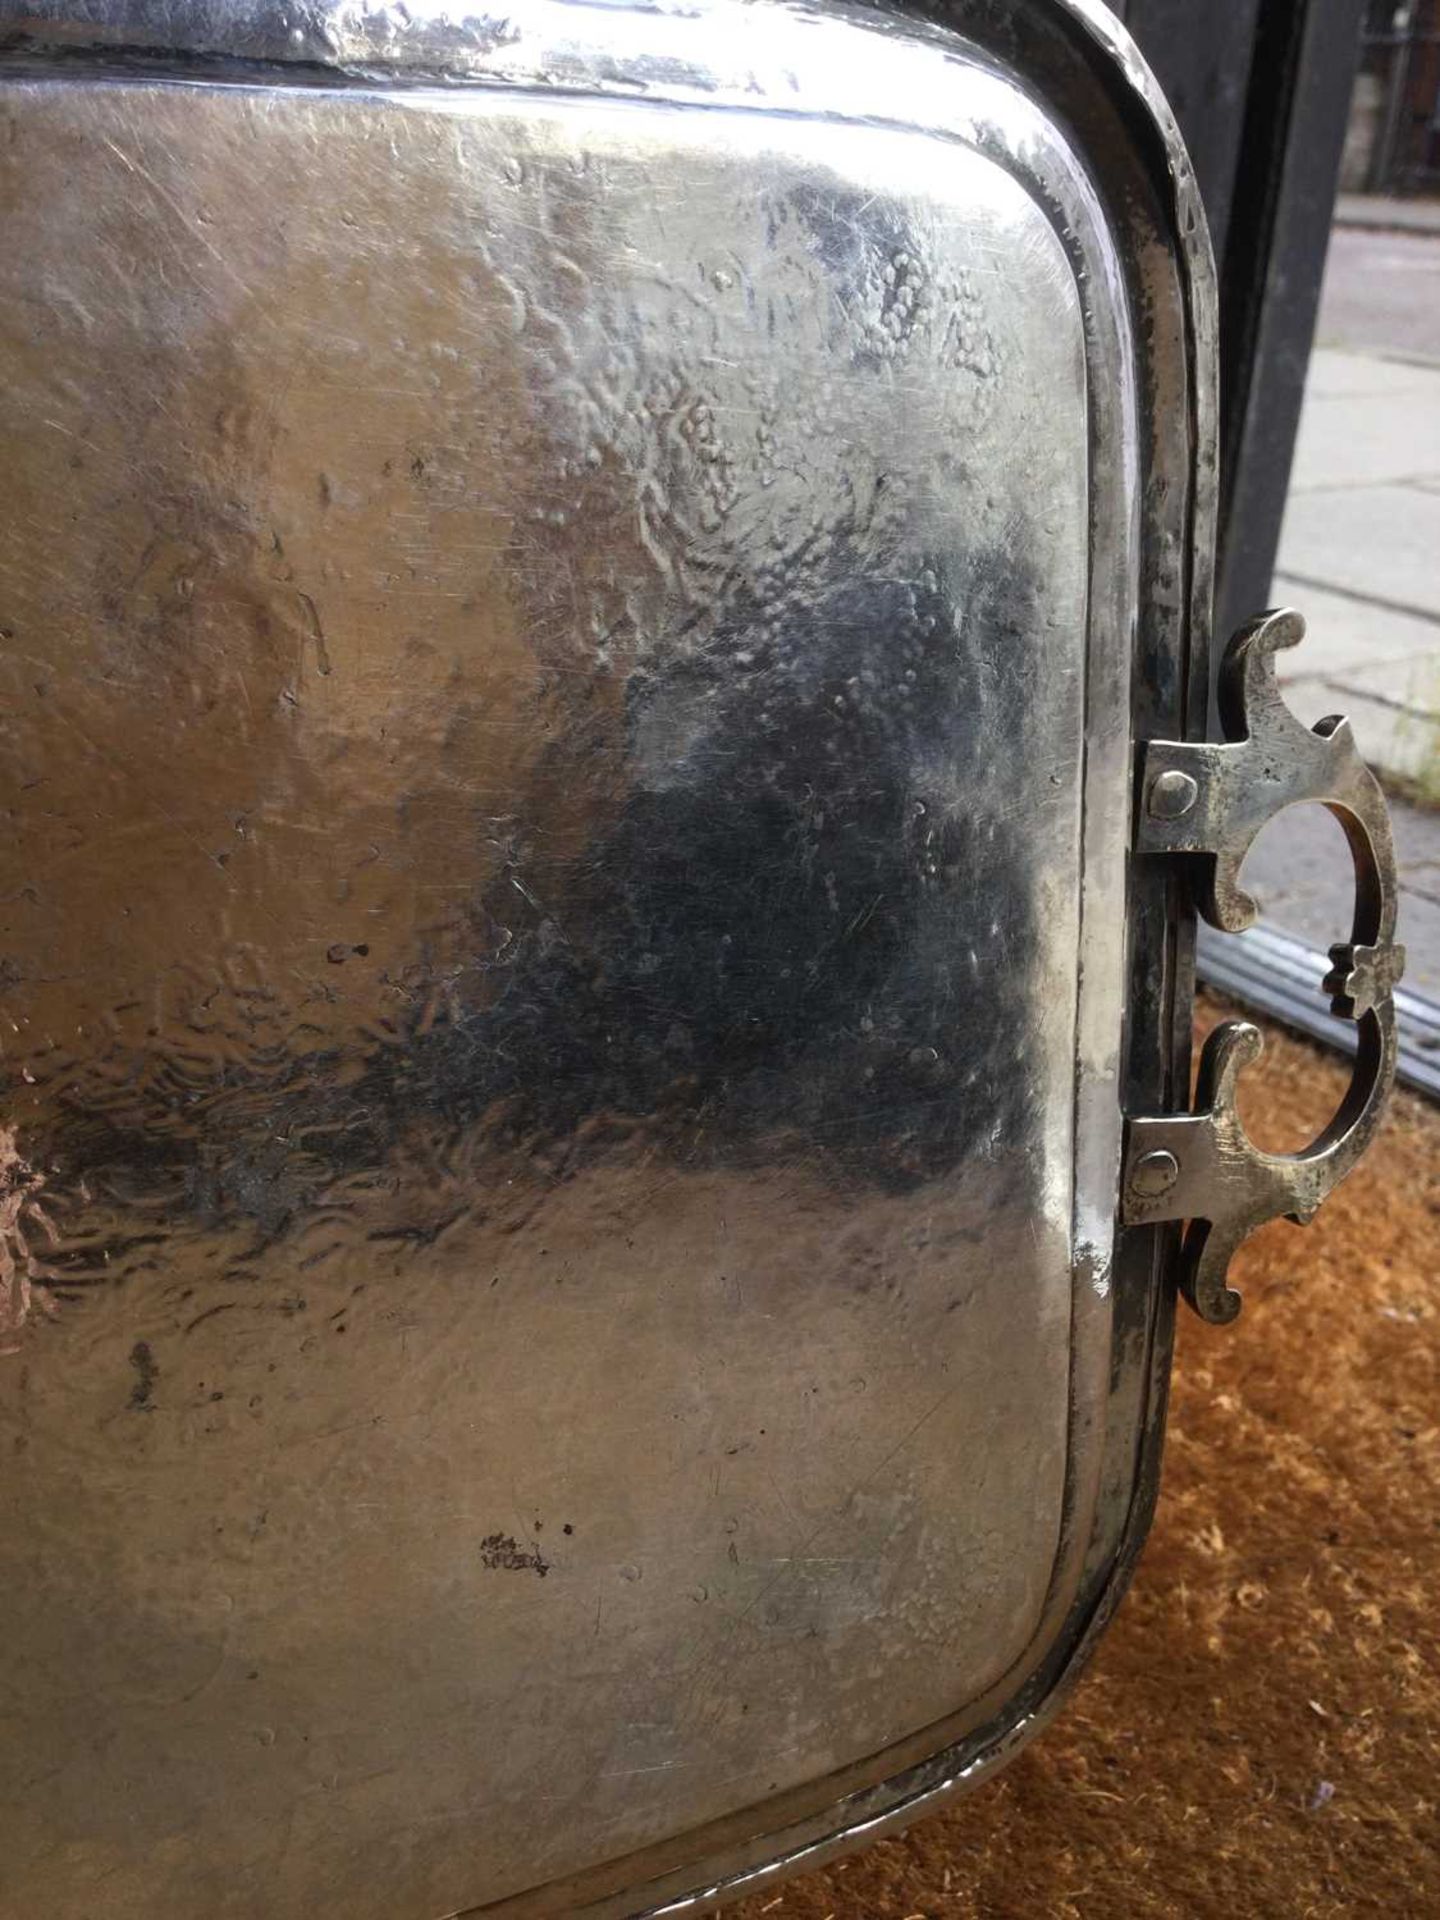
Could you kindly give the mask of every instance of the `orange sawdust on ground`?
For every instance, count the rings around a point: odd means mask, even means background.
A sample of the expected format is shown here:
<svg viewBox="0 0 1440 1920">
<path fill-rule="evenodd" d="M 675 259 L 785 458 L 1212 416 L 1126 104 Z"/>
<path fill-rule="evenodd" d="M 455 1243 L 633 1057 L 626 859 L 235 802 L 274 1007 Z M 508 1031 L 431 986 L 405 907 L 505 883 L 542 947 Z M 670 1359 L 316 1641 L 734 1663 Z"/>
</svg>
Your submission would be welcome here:
<svg viewBox="0 0 1440 1920">
<path fill-rule="evenodd" d="M 938 1920 L 938 1916 L 1253 1920 L 1375 1912 L 1401 1919 L 1440 1914 L 1440 1304 L 1436 1251 L 1440 1214 L 1440 1111 L 1400 1094 L 1383 1140 L 1307 1231 L 1277 1222 L 1248 1244 L 1233 1276 L 1246 1298 L 1238 1325 L 1214 1330 L 1182 1313 L 1161 1505 L 1136 1581 L 1089 1671 L 1055 1721 L 1005 1774 L 950 1810 L 827 1870 L 753 1897 L 733 1910 L 745 1920 Z M 1294 1114 L 1333 1110 L 1345 1081 L 1344 1064 L 1272 1029 L 1264 1060 L 1248 1073 L 1247 1124 L 1270 1145 L 1295 1145 Z"/>
</svg>

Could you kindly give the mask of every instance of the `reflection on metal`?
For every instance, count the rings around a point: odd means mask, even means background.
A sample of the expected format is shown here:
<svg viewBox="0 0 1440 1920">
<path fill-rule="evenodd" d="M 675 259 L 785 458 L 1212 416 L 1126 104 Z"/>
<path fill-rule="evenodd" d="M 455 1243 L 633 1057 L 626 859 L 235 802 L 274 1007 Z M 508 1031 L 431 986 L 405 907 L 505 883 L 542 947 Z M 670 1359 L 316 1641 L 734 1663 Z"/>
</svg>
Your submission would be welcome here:
<svg viewBox="0 0 1440 1920">
<path fill-rule="evenodd" d="M 1272 922 L 1261 920 L 1242 937 L 1232 938 L 1201 925 L 1197 945 L 1197 969 L 1202 982 L 1273 1018 L 1338 1050 L 1353 1054 L 1359 1041 L 1355 1024 L 1332 1015 L 1317 989 L 1330 964 L 1327 958 Z M 1395 991 L 1397 1035 L 1397 1080 L 1433 1097 L 1440 1096 L 1440 1007 L 1434 1000 L 1401 984 Z"/>
<path fill-rule="evenodd" d="M 682 7 L 529 0 L 494 11 L 269 0 L 0 0 L 0 416 L 5 436 L 0 556 L 6 826 L 0 1564 L 12 1647 L 0 1785 L 15 1913 L 431 1920 L 436 1913 L 691 1913 L 939 1804 L 1003 1763 L 1055 1707 L 1123 1590 L 1155 1498 L 1179 1234 L 1121 1218 L 1122 1114 L 1172 1111 L 1188 1078 L 1192 923 L 1173 861 L 1132 859 L 1135 743 L 1204 733 L 1216 460 L 1214 280 L 1194 180 L 1156 87 L 1099 0 L 1001 0 L 901 11 L 697 0 Z M 1210 818 L 1208 763 L 1165 768 L 1145 830 Z M 1187 1187 L 1183 1154 L 1157 1141 L 1138 1180 L 1158 1204 Z"/>
<path fill-rule="evenodd" d="M 1263 1043 L 1257 1029 L 1244 1022 L 1225 1022 L 1207 1037 L 1192 1113 L 1130 1120 L 1123 1205 L 1127 1221 L 1188 1220 L 1179 1281 L 1184 1294 L 1203 1319 L 1224 1324 L 1238 1315 L 1242 1298 L 1224 1282 L 1229 1259 L 1243 1239 L 1261 1223 L 1285 1216 L 1305 1223 L 1368 1146 L 1380 1122 L 1396 1072 L 1395 992 L 1405 959 L 1394 939 L 1398 886 L 1388 811 L 1379 784 L 1358 756 L 1348 722 L 1335 717 L 1310 730 L 1287 709 L 1275 678 L 1274 654 L 1302 640 L 1305 623 L 1291 611 L 1264 615 L 1234 638 L 1221 670 L 1220 708 L 1228 739 L 1221 744 L 1154 741 L 1144 748 L 1138 845 L 1143 852 L 1184 855 L 1205 865 L 1199 900 L 1207 921 L 1225 932 L 1242 933 L 1256 918 L 1255 902 L 1239 886 L 1240 865 L 1259 831 L 1286 807 L 1311 800 L 1326 804 L 1345 828 L 1357 876 L 1351 941 L 1332 947 L 1326 985 L 1334 1015 L 1359 1023 L 1354 1081 L 1334 1119 L 1311 1146 L 1294 1156 L 1265 1153 L 1251 1143 L 1236 1108 L 1236 1080 L 1243 1065 L 1259 1057 Z M 1154 1175 L 1162 1159 L 1175 1170 L 1162 1184 Z"/>
</svg>

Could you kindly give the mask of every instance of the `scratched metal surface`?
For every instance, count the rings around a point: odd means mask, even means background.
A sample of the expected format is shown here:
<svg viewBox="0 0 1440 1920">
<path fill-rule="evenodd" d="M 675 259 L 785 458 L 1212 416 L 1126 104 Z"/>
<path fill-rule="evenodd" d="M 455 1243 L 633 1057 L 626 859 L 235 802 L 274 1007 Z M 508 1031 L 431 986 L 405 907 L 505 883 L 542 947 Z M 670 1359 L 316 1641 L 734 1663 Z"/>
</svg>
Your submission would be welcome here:
<svg viewBox="0 0 1440 1920">
<path fill-rule="evenodd" d="M 1009 79 L 896 30 L 794 15 L 759 100 L 689 117 L 655 102 L 14 70 L 0 90 L 3 753 L 5 1062 L 0 1558 L 13 1663 L 0 1768 L 6 1896 L 16 1913 L 428 1916 L 517 1896 L 765 1802 L 885 1773 L 906 1741 L 975 1723 L 1035 1665 L 1076 1587 L 1098 1454 L 1119 1109 L 1135 392 L 1117 271 L 1082 168 Z M 821 110 L 858 81 L 859 35 L 890 125 Z M 729 45 L 734 9 L 700 16 Z M 1092 590 L 1096 526 L 1113 534 Z"/>
</svg>

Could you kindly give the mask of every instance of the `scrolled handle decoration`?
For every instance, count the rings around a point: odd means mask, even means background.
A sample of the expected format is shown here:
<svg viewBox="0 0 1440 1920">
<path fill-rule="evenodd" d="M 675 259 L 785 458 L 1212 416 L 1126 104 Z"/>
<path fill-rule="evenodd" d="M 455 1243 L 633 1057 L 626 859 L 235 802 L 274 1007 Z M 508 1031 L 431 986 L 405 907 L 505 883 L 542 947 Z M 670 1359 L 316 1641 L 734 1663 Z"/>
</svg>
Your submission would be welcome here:
<svg viewBox="0 0 1440 1920">
<path fill-rule="evenodd" d="M 1393 841 L 1384 794 L 1358 753 L 1348 721 L 1334 716 L 1309 729 L 1286 706 L 1275 677 L 1275 653 L 1303 638 L 1305 622 L 1293 611 L 1273 611 L 1245 626 L 1228 647 L 1220 680 L 1220 712 L 1226 739 L 1221 743 L 1151 742 L 1142 755 L 1139 849 L 1193 857 L 1200 879 L 1198 905 L 1211 924 L 1238 933 L 1254 922 L 1257 906 L 1238 881 L 1243 859 L 1260 830 L 1285 807 L 1311 800 L 1327 806 L 1344 827 L 1355 870 L 1355 906 L 1350 940 L 1330 948 L 1331 969 L 1324 982 L 1335 1014 L 1359 1023 L 1353 1078 L 1337 1113 L 1315 1141 L 1298 1154 L 1271 1154 L 1254 1146 L 1238 1114 L 1238 1075 L 1264 1048 L 1259 1030 L 1246 1021 L 1227 1021 L 1208 1035 L 1191 1113 L 1134 1117 L 1128 1123 L 1121 1214 L 1127 1224 L 1185 1220 L 1180 1286 L 1200 1317 L 1221 1325 L 1237 1317 L 1242 1299 L 1226 1280 L 1230 1257 L 1253 1229 L 1277 1217 L 1308 1223 L 1326 1196 L 1353 1167 L 1379 1127 L 1395 1074 L 1397 1044 L 1393 991 L 1404 969 L 1404 950 L 1395 943 L 1397 895 Z"/>
</svg>

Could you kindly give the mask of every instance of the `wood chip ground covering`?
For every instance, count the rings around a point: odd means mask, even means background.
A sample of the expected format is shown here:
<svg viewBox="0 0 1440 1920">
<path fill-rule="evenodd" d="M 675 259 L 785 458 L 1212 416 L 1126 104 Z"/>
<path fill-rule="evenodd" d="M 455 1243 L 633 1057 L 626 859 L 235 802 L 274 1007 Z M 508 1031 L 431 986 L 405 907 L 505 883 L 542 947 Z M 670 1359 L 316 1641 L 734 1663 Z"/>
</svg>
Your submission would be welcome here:
<svg viewBox="0 0 1440 1920">
<path fill-rule="evenodd" d="M 1090 1669 L 1056 1722 L 999 1778 L 950 1810 L 827 1870 L 757 1895 L 733 1910 L 745 1920 L 911 1920 L 1059 1916 L 1084 1920 L 1381 1914 L 1440 1916 L 1440 1289 L 1440 1110 L 1400 1094 L 1381 1144 L 1307 1230 L 1277 1222 L 1252 1240 L 1237 1265 L 1246 1308 L 1235 1328 L 1213 1330 L 1182 1314 L 1162 1494 L 1156 1523 L 1133 1587 Z M 1247 1123 L 1268 1146 L 1290 1147 L 1337 1103 L 1346 1072 L 1337 1060 L 1271 1028 L 1264 1060 L 1248 1074 Z"/>
</svg>

